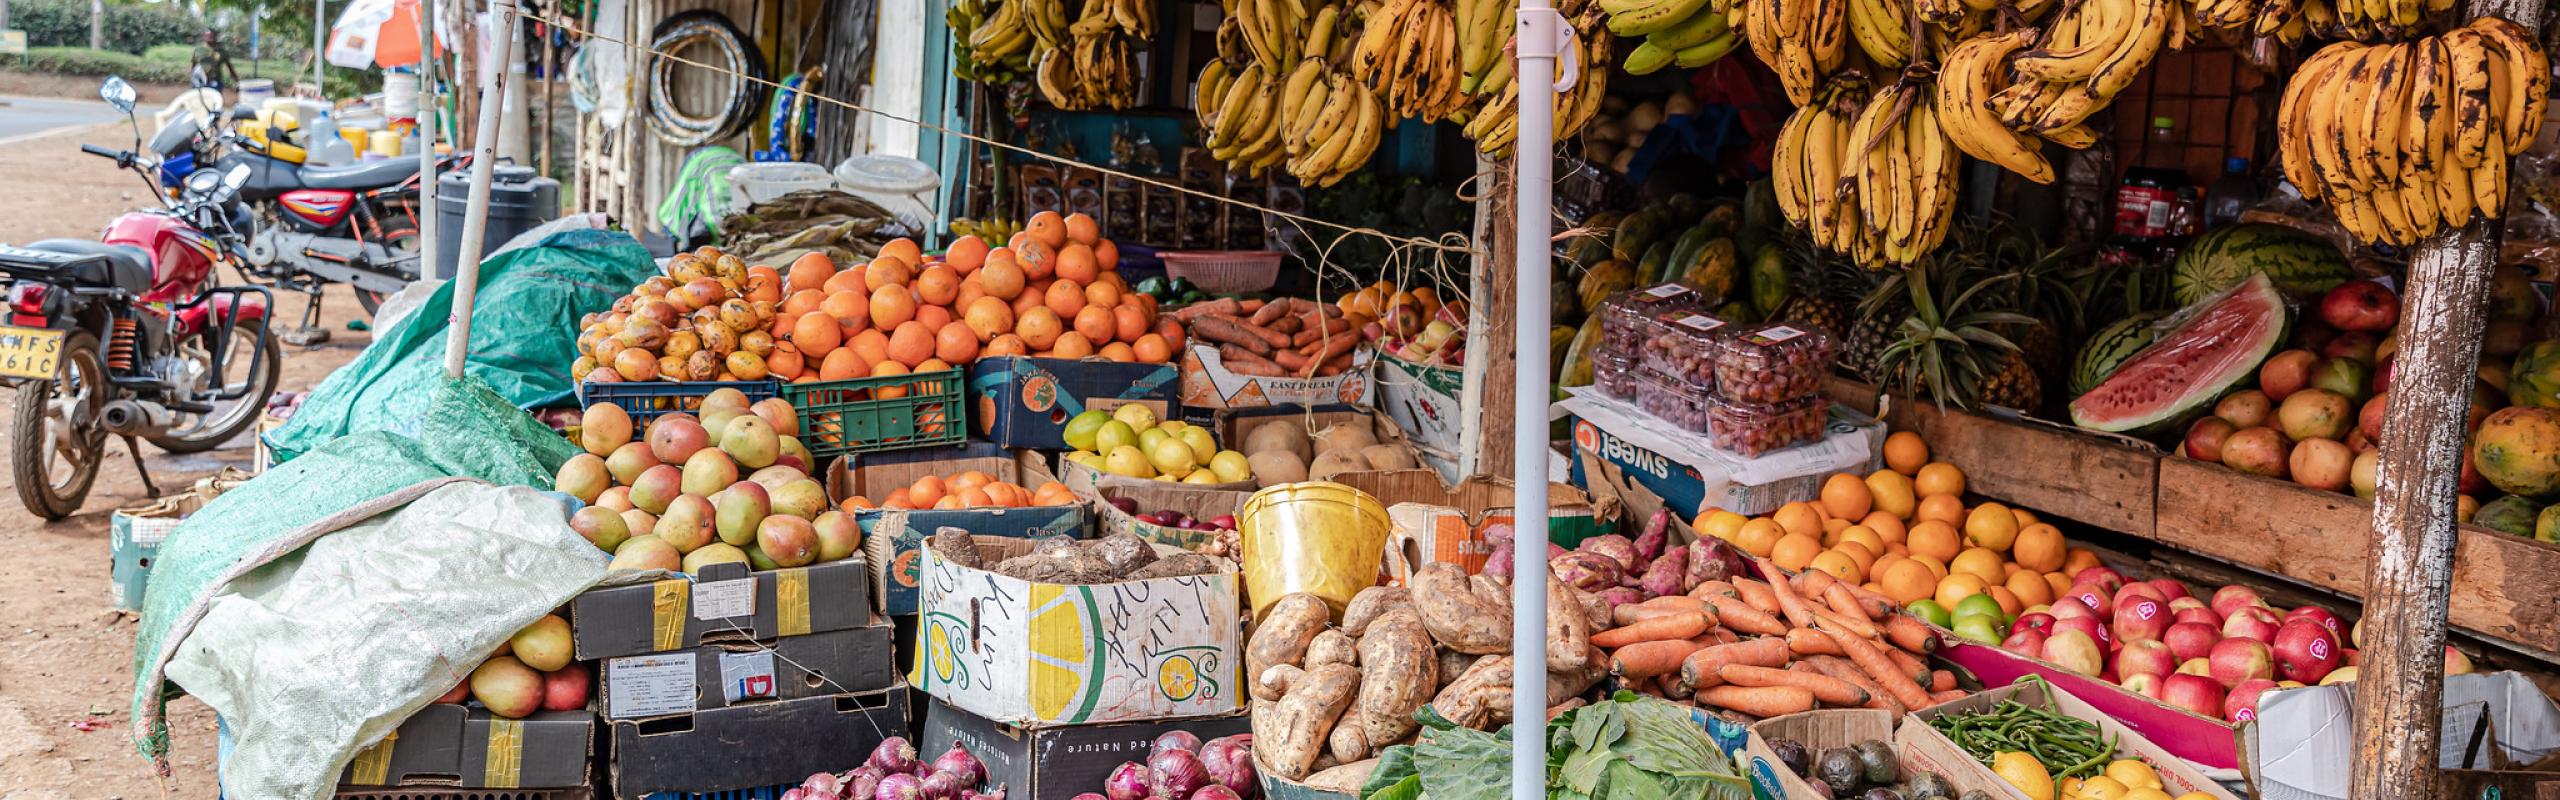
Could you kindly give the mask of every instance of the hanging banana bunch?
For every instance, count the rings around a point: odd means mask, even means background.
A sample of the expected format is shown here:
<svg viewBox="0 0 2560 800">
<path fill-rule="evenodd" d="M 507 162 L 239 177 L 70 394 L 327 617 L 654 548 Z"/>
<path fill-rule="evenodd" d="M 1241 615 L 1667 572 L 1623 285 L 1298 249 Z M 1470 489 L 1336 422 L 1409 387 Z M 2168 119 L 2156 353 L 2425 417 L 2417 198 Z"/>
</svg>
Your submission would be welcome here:
<svg viewBox="0 0 2560 800">
<path fill-rule="evenodd" d="M 1989 98 L 2005 124 L 2013 130 L 2035 133 L 2071 145 L 2084 140 L 2095 141 L 2083 122 L 2110 104 L 2165 47 L 2173 50 L 2183 45 L 2188 16 L 2179 0 L 2079 0 L 2045 25 L 2041 46 L 2016 56 L 2012 62 L 2012 84 Z"/>
<path fill-rule="evenodd" d="M 2008 59 L 2033 38 L 2033 30 L 2022 29 L 2003 34 L 1987 34 L 1968 39 L 1946 52 L 1939 67 L 1935 95 L 1936 121 L 1958 149 L 1973 157 L 1991 163 L 2039 183 L 2051 183 L 2055 176 L 2052 166 L 2042 154 L 2039 140 L 2008 128 L 1986 102 L 2007 83 Z M 2079 146 L 2086 147 L 2094 141 L 2082 140 Z"/>
<path fill-rule="evenodd" d="M 1629 51 L 1623 67 L 1631 74 L 1648 74 L 1673 65 L 1685 68 L 1705 67 L 1735 50 L 1741 43 L 1741 31 L 1733 25 L 1735 17 L 1709 0 L 1599 0 L 1600 7 L 1608 14 L 1608 32 L 1620 37 L 1643 37 L 1643 41 Z"/>
<path fill-rule="evenodd" d="M 1009 83 L 1030 71 L 1032 38 L 1023 10 L 1026 0 L 959 0 L 946 11 L 946 22 L 953 32 L 956 74 L 963 79 L 993 84 Z"/>
<path fill-rule="evenodd" d="M 2272 36 L 2287 47 L 2299 44 L 2314 29 L 2325 29 L 2335 21 L 2335 15 L 2325 0 L 2194 0 L 2192 21 L 2196 27 L 2242 36 Z"/>
<path fill-rule="evenodd" d="M 1067 39 L 1044 50 L 1032 77 L 1043 97 L 1054 106 L 1064 110 L 1119 109 L 1136 104 L 1141 77 L 1136 62 L 1136 54 L 1145 49 L 1155 30 L 1153 4 L 1147 0 L 1086 0 L 1078 18 L 1064 29 Z M 1062 0 L 1009 0 L 1019 2 L 1056 4 Z"/>
<path fill-rule="evenodd" d="M 1466 105 L 1469 96 L 1461 89 L 1464 77 L 1459 65 L 1459 33 L 1454 11 L 1437 0 L 1389 0 L 1363 20 L 1363 30 L 1351 53 L 1349 70 L 1384 100 L 1396 118 L 1418 118 L 1429 124 L 1450 116 Z"/>
<path fill-rule="evenodd" d="M 1757 57 L 1775 71 L 1792 104 L 1802 106 L 1812 102 L 1818 88 L 1843 65 L 1847 51 L 1849 6 L 1852 0 L 1743 0 L 1743 36 Z"/>
<path fill-rule="evenodd" d="M 2416 30 L 2428 16 L 2447 13 L 2455 8 L 2452 0 L 2338 0 L 2335 7 L 2336 19 L 2349 37 L 2360 39 L 2404 36 Z"/>
<path fill-rule="evenodd" d="M 1454 14 L 1459 45 L 1460 91 L 1471 96 L 1498 94 L 1511 78 L 1512 62 L 1503 49 L 1512 37 L 1511 27 L 1516 15 L 1519 0 L 1459 0 Z M 1569 5 L 1580 6 L 1580 0 Z"/>
<path fill-rule="evenodd" d="M 1783 215 L 1790 223 L 1809 232 L 1814 244 L 1825 251 L 1846 254 L 1868 268 L 1881 268 L 1882 233 L 1866 225 L 1853 178 L 1843 172 L 1853 143 L 1849 134 L 1871 104 L 1865 79 L 1851 72 L 1833 81 L 1820 92 L 1816 102 L 1800 106 L 1784 125 L 1774 146 L 1771 163 L 1773 187 Z"/>
<path fill-rule="evenodd" d="M 1298 8 L 1280 0 L 1239 0 L 1217 37 L 1220 56 L 1206 65 L 1196 84 L 1195 104 L 1211 153 L 1231 167 L 1257 176 L 1277 165 L 1308 186 L 1328 186 L 1366 166 L 1393 120 L 1382 98 L 1349 74 L 1351 10 L 1345 5 L 1319 5 L 1300 20 Z"/>
<path fill-rule="evenodd" d="M 1567 18 L 1581 45 L 1572 51 L 1561 53 L 1558 74 L 1562 75 L 1562 59 L 1579 56 L 1579 74 L 1572 88 L 1555 96 L 1552 136 L 1559 142 L 1581 135 L 1596 115 L 1605 96 L 1616 37 L 1608 30 L 1603 5 L 1590 3 Z M 1470 110 L 1463 133 L 1476 142 L 1479 152 L 1499 159 L 1513 154 L 1518 132 L 1519 93 L 1517 83 L 1506 70 L 1499 75 L 1504 79 L 1481 107 Z"/>
<path fill-rule="evenodd" d="M 1956 177 L 1961 158 L 1938 123 L 1933 83 L 1907 78 L 1885 88 L 1866 104 L 1848 133 L 1848 162 L 1843 166 L 1844 180 L 1854 181 L 1865 229 L 1882 235 L 1879 242 L 1862 237 L 1854 254 L 1861 264 L 1907 266 L 1943 243 L 1956 203 Z"/>
<path fill-rule="evenodd" d="M 2445 228 L 2467 225 L 2477 214 L 2494 219 L 2501 214 L 2508 195 L 2508 157 L 2524 152 L 2539 134 L 2551 88 L 2547 55 L 2521 25 L 2485 16 L 2437 36 L 2373 46 L 2350 41 L 2330 45 L 2306 60 L 2289 81 L 2278 110 L 2280 156 L 2285 175 L 2308 198 L 2325 199 L 2346 229 L 2360 241 L 2408 246 Z"/>
</svg>

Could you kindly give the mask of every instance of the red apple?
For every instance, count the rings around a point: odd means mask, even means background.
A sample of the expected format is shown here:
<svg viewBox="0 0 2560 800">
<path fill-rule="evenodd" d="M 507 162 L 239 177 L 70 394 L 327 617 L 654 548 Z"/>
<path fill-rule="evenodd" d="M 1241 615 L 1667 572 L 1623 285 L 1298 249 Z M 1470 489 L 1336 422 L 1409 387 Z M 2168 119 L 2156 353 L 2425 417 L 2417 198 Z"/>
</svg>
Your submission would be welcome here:
<svg viewBox="0 0 2560 800">
<path fill-rule="evenodd" d="M 2155 640 L 2132 640 L 2124 643 L 2121 650 L 2116 653 L 2113 663 L 2114 671 L 2120 676 L 2143 675 L 2166 676 L 2174 671 L 2177 661 L 2168 646 Z"/>
<path fill-rule="evenodd" d="M 2166 676 L 2139 673 L 2122 678 L 2118 683 L 2121 688 L 2157 700 L 2161 697 L 2162 682 Z"/>
<path fill-rule="evenodd" d="M 2110 568 L 2100 566 L 2083 569 L 2071 576 L 2074 584 L 2097 584 L 2105 590 L 2107 596 L 2111 597 L 2126 584 L 2125 577 Z"/>
<path fill-rule="evenodd" d="M 2073 600 L 2093 610 L 2097 616 L 2111 613 L 2113 606 L 2111 600 L 2114 592 L 2106 587 L 2091 582 L 2079 582 L 2065 592 L 2063 599 Z"/>
<path fill-rule="evenodd" d="M 2323 607 L 2306 605 L 2293 609 L 2282 616 L 2282 621 L 2289 621 L 2300 618 L 2312 619 L 2331 631 L 2342 644 L 2347 636 L 2347 624 L 2336 614 Z"/>
<path fill-rule="evenodd" d="M 2120 641 L 2131 642 L 2139 640 L 2157 641 L 2171 625 L 2172 620 L 2165 604 L 2152 598 L 2135 594 L 2130 586 L 2118 599 L 2111 622 L 2113 636 Z"/>
<path fill-rule="evenodd" d="M 2352 359 L 2365 364 L 2374 363 L 2379 344 L 2379 338 L 2368 332 L 2356 331 L 2341 334 L 2317 349 L 2324 357 Z"/>
<path fill-rule="evenodd" d="M 2167 595 L 2147 582 L 2129 582 L 2120 587 L 2113 595 L 2113 603 L 2119 606 L 2132 597 L 2142 597 L 2152 599 L 2165 607 L 2169 599 Z"/>
<path fill-rule="evenodd" d="M 2089 600 L 2084 599 L 2079 592 L 2067 592 L 2048 607 L 2047 612 L 2056 620 L 2086 617 L 2094 617 L 2099 614 Z"/>
<path fill-rule="evenodd" d="M 2225 620 L 2211 609 L 2200 604 L 2186 607 L 2179 607 L 2173 604 L 2172 618 L 2173 623 L 2193 622 L 2203 624 L 2218 632 Z"/>
<path fill-rule="evenodd" d="M 586 707 L 593 679 L 585 665 L 573 662 L 559 670 L 543 674 L 541 709 L 547 711 L 577 711 Z"/>
<path fill-rule="evenodd" d="M 2226 638 L 2211 649 L 2207 657 L 2210 677 L 2227 688 L 2252 678 L 2272 679 L 2274 672 L 2273 654 L 2266 644 L 2257 640 L 2241 638 Z"/>
<path fill-rule="evenodd" d="M 2226 618 L 2231 616 L 2236 607 L 2260 603 L 2262 599 L 2255 590 L 2245 586 L 2231 585 L 2217 589 L 2208 603 L 2212 610 Z"/>
<path fill-rule="evenodd" d="M 2476 669 L 2469 656 L 2449 645 L 2445 648 L 2446 653 L 2445 674 L 2450 675 L 2471 673 Z"/>
<path fill-rule="evenodd" d="M 2010 630 L 2012 634 L 2027 630 L 2032 630 L 2049 635 L 2057 618 L 2052 614 L 2039 611 L 2030 611 L 2019 616 L 2012 624 Z"/>
<path fill-rule="evenodd" d="M 2356 648 L 2342 648 L 2343 654 L 2343 667 L 2354 667 L 2360 665 L 2360 650 Z"/>
<path fill-rule="evenodd" d="M 2200 676 L 2209 676 L 2210 668 L 2209 659 L 2200 657 L 2182 661 L 2176 670 L 2177 674 L 2184 674 Z"/>
<path fill-rule="evenodd" d="M 2320 318 L 2339 331 L 2358 331 L 2381 332 L 2390 330 L 2397 322 L 2400 314 L 2400 298 L 2390 290 L 2373 281 L 2351 281 L 2334 288 L 2323 297 L 2320 306 Z"/>
<path fill-rule="evenodd" d="M 2160 639 L 2180 662 L 2206 656 L 2214 644 L 2218 643 L 2223 637 L 2217 628 L 2198 622 L 2180 622 L 2170 626 Z"/>
<path fill-rule="evenodd" d="M 2000 648 L 2030 658 L 2043 658 L 2043 648 L 2047 638 L 2046 632 L 2033 628 L 2022 628 L 2015 631 L 2000 643 Z"/>
<path fill-rule="evenodd" d="M 2284 679 L 2313 684 L 2338 666 L 2343 657 L 2335 633 L 2322 625 L 2316 619 L 2298 618 L 2283 623 L 2271 646 L 2278 672 Z"/>
<path fill-rule="evenodd" d="M 2102 651 L 2111 652 L 2113 648 L 2113 639 L 2111 634 L 2096 616 L 2090 616 L 2058 620 L 2048 638 L 2057 637 L 2066 632 L 2079 632 L 2089 637 Z M 2089 674 L 2094 674 L 2094 669 Z"/>
<path fill-rule="evenodd" d="M 2188 674 L 2173 674 L 2163 679 L 2160 700 L 2170 705 L 2210 719 L 2220 719 L 2226 689 L 2211 678 Z"/>
<path fill-rule="evenodd" d="M 2262 642 L 2271 642 L 2282 623 L 2273 611 L 2262 606 L 2244 606 L 2226 618 L 2222 627 L 2222 634 L 2227 638 L 2242 638 L 2251 639 Z"/>
<path fill-rule="evenodd" d="M 460 704 L 467 698 L 469 687 L 467 681 L 456 684 L 453 689 L 438 697 L 434 702 L 440 704 Z"/>
<path fill-rule="evenodd" d="M 2221 718 L 2235 724 L 2254 721 L 2257 717 L 2257 708 L 2263 693 L 2278 688 L 2277 682 L 2263 679 L 2246 680 L 2231 689 L 2224 699 Z"/>
<path fill-rule="evenodd" d="M 2192 598 L 2192 594 L 2182 582 L 2169 578 L 2156 578 L 2144 582 L 2159 592 L 2164 601 L 2171 602 L 2173 610 L 2175 600 Z"/>
<path fill-rule="evenodd" d="M 2061 668 L 2082 675 L 2097 676 L 2105 667 L 2105 656 L 2100 644 L 2079 630 L 2064 629 L 2058 631 L 2044 642 L 2043 658 Z"/>
</svg>

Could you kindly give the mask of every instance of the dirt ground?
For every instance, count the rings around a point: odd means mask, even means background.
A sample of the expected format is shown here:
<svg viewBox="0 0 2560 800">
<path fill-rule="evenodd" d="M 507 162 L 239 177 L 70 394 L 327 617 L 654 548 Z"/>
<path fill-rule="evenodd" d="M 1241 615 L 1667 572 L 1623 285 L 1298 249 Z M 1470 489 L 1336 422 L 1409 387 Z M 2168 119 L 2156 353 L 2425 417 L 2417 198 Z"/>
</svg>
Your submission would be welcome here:
<svg viewBox="0 0 2560 800">
<path fill-rule="evenodd" d="M 43 524 L 16 504 L 13 487 L 0 488 L 0 551 L 11 555 L 7 577 L 0 584 L 0 658 L 0 799 L 215 797 L 215 723 L 210 709 L 190 699 L 171 706 L 172 773 L 164 784 L 131 744 L 129 711 L 134 617 L 111 611 L 108 544 L 110 511 L 146 502 L 145 491 L 121 443 L 111 443 L 98 481 L 81 513 L 63 522 Z M 0 176 L 7 176 L 11 191 L 0 193 L 0 242 L 24 242 L 47 237 L 91 237 L 114 214 L 149 203 L 142 181 L 101 159 L 80 156 L 81 142 L 129 148 L 132 136 L 118 125 L 0 145 Z M 280 389 L 306 390 L 353 357 L 370 340 L 367 333 L 345 330 L 346 321 L 363 313 L 352 297 L 342 291 L 327 299 L 323 324 L 335 331 L 332 343 L 316 349 L 286 348 Z M 245 436 L 223 449 L 197 456 L 176 457 L 142 445 L 154 481 L 167 492 L 227 466 L 248 466 L 252 442 Z M 279 295 L 277 310 L 288 320 L 301 313 L 303 298 Z M 146 105 L 168 96 L 145 90 Z M 0 427 L 5 427 L 7 407 L 0 404 Z"/>
</svg>

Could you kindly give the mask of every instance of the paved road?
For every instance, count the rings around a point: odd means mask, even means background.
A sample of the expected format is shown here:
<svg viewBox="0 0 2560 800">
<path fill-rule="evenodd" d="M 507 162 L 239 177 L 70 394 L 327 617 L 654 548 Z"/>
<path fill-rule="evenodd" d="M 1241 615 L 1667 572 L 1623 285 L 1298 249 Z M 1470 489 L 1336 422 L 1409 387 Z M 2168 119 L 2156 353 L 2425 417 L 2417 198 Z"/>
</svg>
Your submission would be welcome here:
<svg viewBox="0 0 2560 800">
<path fill-rule="evenodd" d="M 66 128 L 114 121 L 120 116 L 114 108 L 97 99 L 75 100 L 0 96 L 0 141 Z"/>
</svg>

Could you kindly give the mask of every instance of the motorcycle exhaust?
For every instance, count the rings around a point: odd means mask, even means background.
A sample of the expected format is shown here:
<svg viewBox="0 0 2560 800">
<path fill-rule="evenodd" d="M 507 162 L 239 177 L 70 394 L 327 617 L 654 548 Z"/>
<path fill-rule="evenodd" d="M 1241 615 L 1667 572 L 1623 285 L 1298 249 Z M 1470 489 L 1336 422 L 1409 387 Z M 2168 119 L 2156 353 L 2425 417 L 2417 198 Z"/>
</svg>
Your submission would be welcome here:
<svg viewBox="0 0 2560 800">
<path fill-rule="evenodd" d="M 111 401 L 104 409 L 101 416 L 101 425 L 108 433 L 121 436 L 126 435 L 148 438 L 162 435 L 175 425 L 175 415 L 170 409 L 155 403 L 127 399 Z"/>
</svg>

